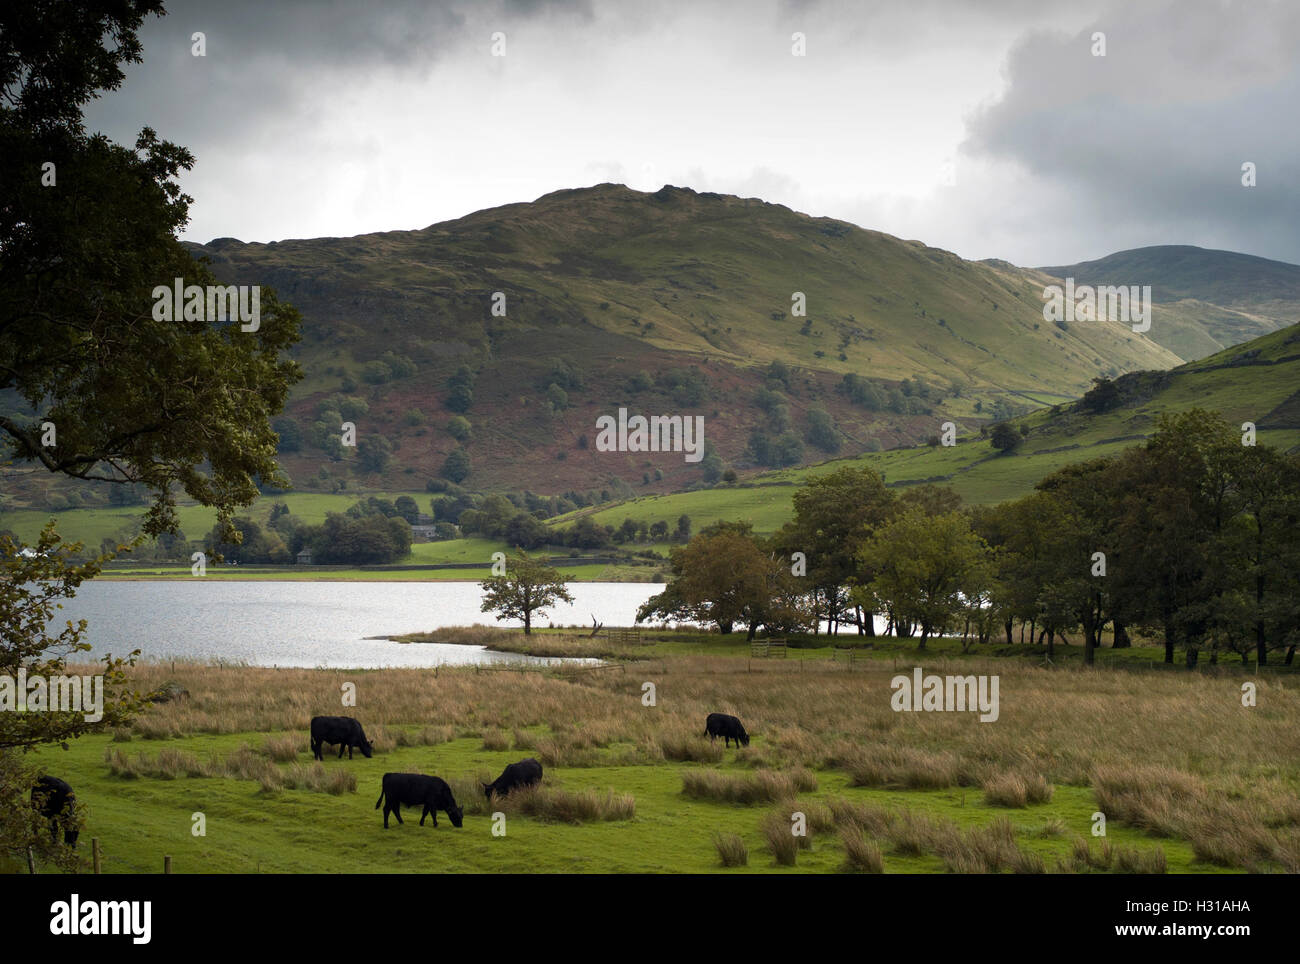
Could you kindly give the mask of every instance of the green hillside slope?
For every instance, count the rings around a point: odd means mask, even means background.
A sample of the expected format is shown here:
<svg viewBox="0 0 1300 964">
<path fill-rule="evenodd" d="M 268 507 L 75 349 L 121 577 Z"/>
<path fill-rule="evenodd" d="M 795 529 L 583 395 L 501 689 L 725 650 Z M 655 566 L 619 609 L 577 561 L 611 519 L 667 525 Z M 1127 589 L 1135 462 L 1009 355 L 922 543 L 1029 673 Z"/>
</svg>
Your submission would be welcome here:
<svg viewBox="0 0 1300 964">
<path fill-rule="evenodd" d="M 476 372 L 469 453 L 473 488 L 583 489 L 617 476 L 638 485 L 649 472 L 653 491 L 680 489 L 699 479 L 699 470 L 675 458 L 597 456 L 579 441 L 594 434 L 595 417 L 623 405 L 646 411 L 703 414 L 707 437 L 724 459 L 745 471 L 748 439 L 770 419 L 753 401 L 773 360 L 797 371 L 781 389 L 789 409 L 788 431 L 804 433 L 810 408 L 826 408 L 845 453 L 924 439 L 944 417 L 977 424 L 999 401 L 1017 411 L 1080 394 L 1097 374 L 1170 367 L 1181 359 L 1118 322 L 1054 326 L 1042 320 L 1041 280 L 1031 272 L 962 260 L 951 253 L 763 202 L 671 188 L 648 194 L 608 184 L 485 211 L 418 231 L 262 244 L 222 239 L 197 249 L 224 280 L 268 284 L 304 311 L 306 337 L 298 355 L 309 375 L 295 397 L 291 415 L 305 429 L 332 394 L 359 395 L 370 405 L 357 430 L 381 434 L 394 443 L 393 463 L 383 473 L 366 472 L 349 459 L 331 464 L 309 445 L 284 457 L 298 486 L 317 486 L 320 470 L 370 486 L 403 487 L 399 472 L 432 477 L 457 443 L 444 432 L 449 375 L 462 364 Z M 933 390 L 923 402 L 867 409 L 833 390 L 847 372 L 871 381 L 884 396 L 919 375 Z M 699 392 L 631 388 L 640 374 L 689 373 Z M 387 352 L 408 358 L 413 370 L 371 386 L 367 369 Z M 567 407 L 553 413 L 545 392 L 553 381 L 567 394 Z M 807 317 L 791 316 L 793 293 L 806 296 Z M 407 425 L 403 416 L 414 408 L 428 417 L 427 424 Z M 493 292 L 504 294 L 505 317 L 491 314 Z M 809 448 L 805 463 L 826 456 Z"/>
<path fill-rule="evenodd" d="M 1230 251 L 1210 250 L 1192 246 L 1154 246 L 1118 252 L 1100 259 L 1067 266 L 1044 267 L 1037 270 L 1057 278 L 1073 277 L 1076 283 L 1094 285 L 1151 285 L 1155 303 L 1150 338 L 1187 360 L 1196 359 L 1300 321 L 1300 266 Z"/>
<path fill-rule="evenodd" d="M 847 465 L 872 465 L 893 487 L 926 482 L 950 486 L 970 503 L 992 503 L 1026 494 L 1044 476 L 1069 463 L 1115 454 L 1143 440 L 1153 429 L 1156 416 L 1198 407 L 1218 411 L 1233 424 L 1255 423 L 1258 442 L 1290 451 L 1300 446 L 1300 325 L 1295 325 L 1169 371 L 1136 373 L 1116 379 L 1118 402 L 1111 410 L 1093 414 L 1076 403 L 1043 410 L 1016 421 L 1030 430 L 1023 443 L 1011 453 L 998 453 L 987 440 L 967 435 L 951 447 L 912 447 L 832 461 L 810 467 L 762 474 L 741 485 L 661 497 L 647 497 L 573 514 L 554 523 L 561 526 L 581 514 L 590 514 L 602 524 L 618 525 L 625 517 L 651 522 L 689 515 L 696 528 L 723 519 L 748 519 L 761 532 L 772 532 L 790 517 L 792 496 L 797 486 L 810 477 Z"/>
</svg>

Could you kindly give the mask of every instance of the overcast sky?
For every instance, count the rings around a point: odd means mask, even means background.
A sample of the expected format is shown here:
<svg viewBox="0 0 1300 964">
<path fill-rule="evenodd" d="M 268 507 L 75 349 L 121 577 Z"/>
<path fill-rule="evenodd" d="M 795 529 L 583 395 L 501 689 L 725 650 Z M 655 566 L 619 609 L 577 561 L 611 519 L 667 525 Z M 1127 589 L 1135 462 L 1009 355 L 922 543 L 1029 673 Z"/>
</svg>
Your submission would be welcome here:
<svg viewBox="0 0 1300 964">
<path fill-rule="evenodd" d="M 187 239 L 204 242 L 222 236 L 258 241 L 416 228 L 561 189 L 614 181 L 647 191 L 671 184 L 759 198 L 950 249 L 967 258 L 996 257 L 1027 265 L 1064 264 L 1150 244 L 1193 244 L 1300 262 L 1300 3 L 1058 0 L 832 2 L 763 0 L 660 2 L 346 2 L 227 0 L 218 4 L 171 0 L 167 17 L 149 20 L 142 32 L 145 62 L 128 70 L 126 83 L 87 110 L 88 125 L 126 143 L 145 125 L 194 151 L 198 162 L 183 184 L 194 199 Z M 1245 162 L 1256 164 L 1258 186 L 1241 186 Z M 206 57 L 191 55 L 193 32 L 205 33 Z M 795 32 L 805 35 L 805 56 L 791 54 Z M 505 35 L 505 56 L 492 55 L 496 32 Z M 1105 34 L 1105 56 L 1093 56 L 1096 32 Z"/>
</svg>

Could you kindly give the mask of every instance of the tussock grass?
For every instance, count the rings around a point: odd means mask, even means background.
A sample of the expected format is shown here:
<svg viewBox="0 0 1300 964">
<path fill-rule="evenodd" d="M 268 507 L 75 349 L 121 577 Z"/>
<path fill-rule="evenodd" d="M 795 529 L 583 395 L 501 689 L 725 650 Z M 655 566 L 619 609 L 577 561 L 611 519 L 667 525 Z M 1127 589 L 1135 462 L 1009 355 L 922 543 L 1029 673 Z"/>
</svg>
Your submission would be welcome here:
<svg viewBox="0 0 1300 964">
<path fill-rule="evenodd" d="M 1125 847 L 1118 847 L 1115 853 L 1114 862 L 1116 872 L 1136 874 L 1164 874 L 1167 870 L 1166 856 L 1163 849 L 1159 847 L 1144 849 Z"/>
<path fill-rule="evenodd" d="M 543 821 L 576 824 L 604 821 L 634 820 L 636 808 L 635 797 L 630 793 L 622 793 L 610 789 L 603 795 L 594 790 L 573 791 L 547 786 L 535 786 L 516 790 L 504 798 L 495 798 L 495 809 L 508 814 L 514 813 L 530 816 Z"/>
<path fill-rule="evenodd" d="M 126 779 L 148 778 L 170 780 L 182 777 L 239 779 L 257 782 L 265 793 L 284 789 L 299 789 L 339 795 L 357 790 L 357 779 L 354 773 L 344 768 L 325 768 L 319 761 L 308 765 L 293 762 L 288 768 L 281 768 L 265 755 L 256 753 L 245 744 L 230 754 L 203 761 L 194 754 L 173 749 L 162 749 L 155 756 L 142 752 L 130 756 L 111 746 L 105 749 L 104 759 L 111 775 Z"/>
<path fill-rule="evenodd" d="M 883 856 L 879 846 L 875 841 L 868 839 L 858 827 L 850 827 L 841 831 L 840 837 L 846 856 L 845 862 L 842 869 L 847 872 L 870 873 L 878 874 L 883 872 Z"/>
<path fill-rule="evenodd" d="M 281 786 L 288 789 L 300 789 L 339 795 L 357 791 L 357 777 L 352 771 L 338 767 L 327 769 L 318 760 L 308 765 L 295 763 L 281 772 Z"/>
<path fill-rule="evenodd" d="M 847 762 L 846 768 L 850 776 L 851 785 L 869 787 L 899 787 L 911 789 L 936 789 L 970 783 L 956 755 L 947 751 L 932 751 L 889 745 L 879 745 L 863 749 Z"/>
<path fill-rule="evenodd" d="M 487 751 L 502 751 L 510 749 L 511 743 L 510 737 L 504 730 L 485 730 L 482 735 L 482 748 Z"/>
<path fill-rule="evenodd" d="M 739 835 L 732 833 L 714 833 L 713 842 L 722 867 L 739 867 L 748 865 L 749 853 L 748 848 L 744 841 Z"/>
<path fill-rule="evenodd" d="M 828 805 L 836 825 L 845 829 L 855 829 L 873 836 L 884 836 L 897 817 L 894 813 L 872 805 L 860 803 L 840 797 L 829 799 Z"/>
<path fill-rule="evenodd" d="M 1025 808 L 1032 804 L 1040 804 L 1050 802 L 1054 789 L 1041 774 L 1025 775 L 1014 773 L 1003 773 L 992 776 L 985 780 L 983 786 L 985 802 L 992 806 L 998 806 L 1012 808 Z"/>
<path fill-rule="evenodd" d="M 278 763 L 289 762 L 296 760 L 299 751 L 303 745 L 303 740 L 295 736 L 284 735 L 277 737 L 267 737 L 263 742 L 263 752 L 272 760 Z"/>
<path fill-rule="evenodd" d="M 792 866 L 796 864 L 798 851 L 801 845 L 800 838 L 794 836 L 790 813 L 779 808 L 764 814 L 760 821 L 759 828 L 776 863 L 781 866 Z"/>
<path fill-rule="evenodd" d="M 762 769 L 752 774 L 733 774 L 710 770 L 684 772 L 682 778 L 684 795 L 692 798 L 747 805 L 793 798 L 799 792 L 817 790 L 817 779 L 808 771 L 800 769 L 787 774 Z"/>
<path fill-rule="evenodd" d="M 1062 836 L 1067 832 L 1067 825 L 1060 817 L 1054 817 L 1049 820 L 1041 827 L 1037 830 L 1036 835 L 1041 838 L 1054 838 Z"/>
</svg>

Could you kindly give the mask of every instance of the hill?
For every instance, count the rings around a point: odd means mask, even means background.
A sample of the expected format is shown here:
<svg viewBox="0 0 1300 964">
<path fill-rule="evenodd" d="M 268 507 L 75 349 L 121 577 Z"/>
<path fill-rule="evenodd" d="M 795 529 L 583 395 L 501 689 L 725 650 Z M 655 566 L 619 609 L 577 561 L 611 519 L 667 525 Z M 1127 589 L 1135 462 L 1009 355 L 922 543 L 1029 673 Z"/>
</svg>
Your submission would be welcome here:
<svg viewBox="0 0 1300 964">
<path fill-rule="evenodd" d="M 743 470 L 763 467 L 748 449 L 754 431 L 807 436 L 811 409 L 825 408 L 834 427 L 825 449 L 809 445 L 767 461 L 817 462 L 836 446 L 849 454 L 926 438 L 947 417 L 969 424 L 1082 394 L 1096 375 L 1172 366 L 1182 359 L 1118 322 L 1055 327 L 1042 321 L 1041 277 L 1021 269 L 964 261 L 951 253 L 764 202 L 667 187 L 651 194 L 608 183 L 480 212 L 418 231 L 260 244 L 221 239 L 195 249 L 225 282 L 270 284 L 304 312 L 305 337 L 298 354 L 308 374 L 289 412 L 304 437 L 335 394 L 361 397 L 368 405 L 357 432 L 381 434 L 393 445 L 392 461 L 380 472 L 362 468 L 347 451 L 338 463 L 308 441 L 283 459 L 298 486 L 328 490 L 338 482 L 399 489 L 437 474 L 457 442 L 446 433 L 451 374 L 463 364 L 473 371 L 469 487 L 554 492 L 603 486 L 615 478 L 659 492 L 683 488 L 701 479 L 701 469 L 678 456 L 598 454 L 590 447 L 596 416 L 626 406 L 633 411 L 700 414 L 719 457 Z M 863 380 L 856 398 L 836 390 L 846 373 Z M 806 296 L 806 316 L 791 315 L 794 292 Z M 504 295 L 504 316 L 492 315 L 494 291 Z M 764 386 L 781 394 L 759 402 Z"/>
<path fill-rule="evenodd" d="M 1037 270 L 1057 278 L 1073 277 L 1077 283 L 1093 285 L 1150 284 L 1155 305 L 1150 338 L 1189 361 L 1300 321 L 1300 266 L 1240 253 L 1189 246 L 1155 246 L 1118 252 L 1100 259 L 1067 266 L 1044 267 Z"/>
</svg>

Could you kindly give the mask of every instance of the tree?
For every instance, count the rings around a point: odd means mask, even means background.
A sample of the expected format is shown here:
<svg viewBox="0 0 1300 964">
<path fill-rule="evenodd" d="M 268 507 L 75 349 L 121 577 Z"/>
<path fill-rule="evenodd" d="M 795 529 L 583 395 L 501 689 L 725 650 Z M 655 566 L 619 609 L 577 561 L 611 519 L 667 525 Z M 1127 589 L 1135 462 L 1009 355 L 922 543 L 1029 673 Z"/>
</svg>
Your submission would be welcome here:
<svg viewBox="0 0 1300 964">
<path fill-rule="evenodd" d="M 993 448 L 1002 452 L 1010 451 L 1020 444 L 1022 437 L 1009 422 L 1001 422 L 994 426 L 991 437 L 991 444 Z"/>
<path fill-rule="evenodd" d="M 841 446 L 840 437 L 834 426 L 831 416 L 822 408 L 813 408 L 808 411 L 808 440 L 819 449 L 831 454 L 838 452 Z"/>
<path fill-rule="evenodd" d="M 82 638 L 88 627 L 85 620 L 57 627 L 58 600 L 73 596 L 78 586 L 98 573 L 107 556 L 100 556 L 86 563 L 76 563 L 82 544 L 63 544 L 50 521 L 29 550 L 7 536 L 0 536 L 0 611 L 4 645 L 0 645 L 0 677 L 16 682 L 22 669 L 26 674 L 26 711 L 18 712 L 17 693 L 11 687 L 0 702 L 0 839 L 0 854 L 21 858 L 31 856 L 52 860 L 71 871 L 77 862 L 70 851 L 51 841 L 48 825 L 32 809 L 27 796 L 39 773 L 22 763 L 22 752 L 55 743 L 66 749 L 72 739 L 126 724 L 145 704 L 145 697 L 126 688 L 125 670 L 136 661 L 138 649 L 124 658 L 102 658 L 103 700 L 101 719 L 87 720 L 96 714 L 83 702 L 79 711 L 57 710 L 52 702 L 57 681 L 66 675 L 68 657 L 92 649 Z M 46 711 L 38 711 L 33 681 L 42 680 Z"/>
<path fill-rule="evenodd" d="M 387 467 L 391 459 L 393 445 L 383 434 L 369 433 L 362 437 L 357 446 L 358 459 L 361 466 L 366 472 L 382 473 Z"/>
<path fill-rule="evenodd" d="M 441 471 L 442 476 L 454 483 L 459 484 L 470 474 L 471 468 L 469 456 L 463 448 L 457 448 L 448 455 L 443 464 Z"/>
<path fill-rule="evenodd" d="M 930 516 L 920 509 L 913 508 L 887 523 L 858 552 L 863 563 L 874 567 L 875 573 L 865 591 L 898 618 L 914 622 L 922 629 L 919 648 L 924 650 L 928 636 L 948 630 L 963 610 L 963 590 L 973 586 L 984 586 L 990 577 L 988 550 L 982 539 L 971 530 L 969 519 L 959 512 Z"/>
<path fill-rule="evenodd" d="M 454 438 L 461 442 L 467 441 L 472 436 L 472 427 L 470 421 L 464 417 L 458 415 L 452 417 L 448 422 L 446 428 L 448 433 Z"/>
<path fill-rule="evenodd" d="M 193 166 L 193 155 L 144 128 L 131 149 L 85 131 L 82 114 L 85 103 L 123 82 L 122 65 L 142 60 L 137 31 L 146 16 L 163 12 L 160 2 L 137 0 L 113 5 L 75 5 L 53 18 L 44 4 L 6 7 L 0 27 L 0 179 L 5 188 L 0 211 L 0 391 L 13 390 L 37 413 L 32 420 L 0 414 L 0 459 L 39 463 L 50 471 L 78 478 L 143 483 L 154 496 L 143 530 L 151 536 L 177 527 L 171 488 L 177 487 L 203 505 L 215 507 L 222 523 L 257 496 L 256 476 L 288 487 L 275 462 L 277 440 L 268 420 L 282 410 L 290 384 L 301 376 L 296 365 L 280 355 L 298 339 L 299 315 L 263 287 L 259 328 L 246 333 L 237 320 L 156 320 L 154 290 L 180 276 L 188 286 L 217 283 L 206 266 L 195 262 L 176 235 L 188 220 L 189 197 L 181 192 L 177 178 Z M 41 444 L 46 421 L 57 427 L 57 445 Z M 41 183 L 45 162 L 54 163 L 55 186 Z"/>
<path fill-rule="evenodd" d="M 689 540 L 691 531 L 691 521 L 689 515 L 683 514 L 677 520 L 674 538 L 681 542 L 685 542 Z"/>
<path fill-rule="evenodd" d="M 569 404 L 568 395 L 566 391 L 555 383 L 551 383 L 546 390 L 546 397 L 550 412 L 553 414 L 557 414 L 567 408 Z"/>
<path fill-rule="evenodd" d="M 768 591 L 768 560 L 748 531 L 748 526 L 701 533 L 684 546 L 673 547 L 670 553 L 672 575 L 664 591 L 652 597 L 638 609 L 636 622 L 655 617 L 683 619 L 717 625 L 722 635 L 731 633 L 736 623 L 745 619 L 746 613 L 761 610 L 770 599 Z"/>
<path fill-rule="evenodd" d="M 415 525 L 419 520 L 419 510 L 418 505 L 413 498 L 407 495 L 401 495 L 394 502 L 395 511 L 410 524 Z"/>
<path fill-rule="evenodd" d="M 466 365 L 461 365 L 451 377 L 448 382 L 449 395 L 445 404 L 451 411 L 463 414 L 469 410 L 473 401 L 473 389 L 475 378 L 473 371 Z"/>
<path fill-rule="evenodd" d="M 552 606 L 558 601 L 573 602 L 572 597 L 565 588 L 565 580 L 559 571 L 529 557 L 523 550 L 507 558 L 505 575 L 491 577 L 480 584 L 485 595 L 481 607 L 482 612 L 495 612 L 497 620 L 518 619 L 523 620 L 525 636 L 531 634 L 532 615 Z"/>
<path fill-rule="evenodd" d="M 860 547 L 890 514 L 894 497 L 877 471 L 869 468 L 844 468 L 812 479 L 795 493 L 793 499 L 794 518 L 777 535 L 775 543 L 787 560 L 795 552 L 802 552 L 807 560 L 807 583 L 821 602 L 824 616 L 834 629 L 846 605 L 845 589 L 852 583 L 869 579 L 871 570 L 863 568 L 858 556 Z M 871 614 L 870 610 L 858 626 L 865 632 L 872 632 Z"/>
<path fill-rule="evenodd" d="M 180 320 L 167 321 L 154 292 L 181 278 L 186 286 L 215 287 L 217 279 L 179 241 L 191 199 L 180 191 L 179 177 L 195 163 L 188 150 L 160 139 L 146 126 L 129 148 L 85 131 L 82 109 L 91 99 L 122 85 L 124 64 L 141 62 L 140 27 L 146 17 L 163 13 L 159 0 L 126 0 L 109 4 L 7 4 L 0 9 L 0 393 L 17 395 L 31 414 L 0 413 L 0 463 L 36 463 L 52 473 L 136 487 L 153 499 L 142 525 L 142 537 L 179 532 L 174 499 L 180 491 L 215 511 L 222 534 L 233 534 L 233 513 L 258 497 L 258 483 L 288 486 L 275 461 L 278 439 L 270 424 L 301 372 L 283 355 L 299 336 L 299 314 L 262 286 L 256 330 L 244 330 L 246 319 L 194 317 L 208 313 L 180 310 Z M 86 623 L 49 635 L 56 602 L 97 574 L 104 557 L 73 565 L 80 544 L 63 545 L 50 525 L 29 550 L 10 539 L 0 541 L 0 675 L 62 676 L 67 655 L 90 649 L 80 641 Z M 124 660 L 106 659 L 104 716 L 93 723 L 77 712 L 0 712 L 0 849 L 34 847 L 29 772 L 12 753 L 127 724 L 143 699 L 124 690 Z"/>
</svg>

